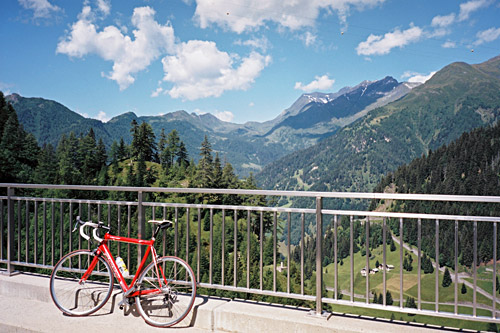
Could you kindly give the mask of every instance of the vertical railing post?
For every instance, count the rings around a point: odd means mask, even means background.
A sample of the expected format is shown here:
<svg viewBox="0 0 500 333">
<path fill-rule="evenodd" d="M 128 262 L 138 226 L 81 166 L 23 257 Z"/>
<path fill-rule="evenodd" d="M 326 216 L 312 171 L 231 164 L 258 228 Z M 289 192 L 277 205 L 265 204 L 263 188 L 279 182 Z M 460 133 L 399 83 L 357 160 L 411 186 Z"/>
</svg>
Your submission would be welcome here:
<svg viewBox="0 0 500 333">
<path fill-rule="evenodd" d="M 138 236 L 137 234 L 138 239 L 145 239 L 145 210 L 143 204 L 144 194 L 141 190 L 138 193 Z M 141 262 L 144 255 L 144 246 L 142 245 L 138 245 L 138 249 L 137 264 L 139 268 Z"/>
<path fill-rule="evenodd" d="M 14 267 L 12 264 L 14 253 L 14 244 L 15 240 L 14 233 L 14 218 L 15 220 L 14 211 L 14 202 L 12 198 L 14 195 L 14 189 L 9 187 L 7 190 L 7 214 L 8 212 L 7 219 L 7 275 L 11 276 L 14 272 Z"/>
<path fill-rule="evenodd" d="M 316 200 L 316 315 L 322 315 L 322 287 L 323 283 L 322 278 L 323 278 L 322 273 L 322 197 L 317 197 Z"/>
</svg>

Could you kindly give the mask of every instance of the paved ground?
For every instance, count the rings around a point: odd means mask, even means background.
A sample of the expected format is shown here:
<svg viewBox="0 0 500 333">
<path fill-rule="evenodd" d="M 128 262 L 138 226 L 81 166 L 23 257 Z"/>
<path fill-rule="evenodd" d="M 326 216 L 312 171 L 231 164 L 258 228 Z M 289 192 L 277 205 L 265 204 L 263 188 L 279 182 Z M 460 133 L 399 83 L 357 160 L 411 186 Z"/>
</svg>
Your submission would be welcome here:
<svg viewBox="0 0 500 333">
<path fill-rule="evenodd" d="M 194 309 L 189 317 L 173 329 L 180 332 L 284 332 L 381 332 L 386 333 L 417 332 L 442 332 L 441 328 L 434 328 L 370 319 L 364 319 L 339 315 L 331 315 L 319 318 L 310 314 L 309 310 L 305 309 L 244 301 L 202 297 L 197 297 Z M 0 332 L 48 332 L 52 333 L 63 332 L 77 333 L 102 332 L 156 332 L 163 330 L 147 325 L 133 308 L 127 314 L 116 305 L 122 299 L 118 289 L 106 306 L 97 313 L 88 317 L 66 317 L 52 303 L 48 290 L 49 278 L 44 276 L 22 274 L 10 277 L 0 274 Z"/>
</svg>

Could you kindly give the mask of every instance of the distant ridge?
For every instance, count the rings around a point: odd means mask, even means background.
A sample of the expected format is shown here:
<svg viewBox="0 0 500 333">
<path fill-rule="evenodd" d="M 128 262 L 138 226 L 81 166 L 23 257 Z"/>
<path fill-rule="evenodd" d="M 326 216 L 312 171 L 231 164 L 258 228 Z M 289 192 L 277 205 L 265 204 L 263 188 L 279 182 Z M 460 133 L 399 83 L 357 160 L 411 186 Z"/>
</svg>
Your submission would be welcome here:
<svg viewBox="0 0 500 333">
<path fill-rule="evenodd" d="M 199 148 L 204 136 L 207 135 L 215 152 L 231 163 L 239 176 L 246 176 L 251 172 L 257 173 L 267 164 L 291 152 L 308 147 L 333 134 L 340 128 L 362 116 L 379 104 L 386 104 L 406 94 L 410 89 L 405 84 L 399 83 L 390 76 L 381 80 L 371 82 L 365 81 L 354 87 L 346 87 L 333 94 L 314 93 L 302 95 L 294 104 L 273 120 L 261 123 L 253 122 L 238 124 L 222 121 L 211 114 L 201 114 L 191 113 L 181 110 L 156 116 L 138 116 L 132 112 L 126 112 L 113 118 L 105 123 L 98 120 L 86 118 L 57 102 L 40 98 L 28 98 L 15 94 L 5 97 L 16 109 L 20 121 L 28 132 L 33 133 L 40 144 L 50 143 L 56 146 L 63 134 L 69 134 L 72 130 L 76 135 L 85 134 L 93 127 L 97 138 L 102 138 L 108 148 L 114 140 L 119 141 L 122 136 L 126 143 L 131 143 L 130 124 L 134 119 L 139 123 L 145 121 L 151 124 L 157 138 L 163 128 L 167 134 L 175 128 L 184 142 L 191 158 L 197 161 L 199 154 Z"/>
<path fill-rule="evenodd" d="M 268 165 L 257 177 L 259 184 L 267 189 L 309 190 L 328 191 L 371 191 L 384 174 L 411 160 L 454 140 L 464 133 L 478 127 L 495 123 L 500 117 L 500 56 L 475 66 L 459 62 L 448 65 L 438 72 L 424 84 L 413 89 L 399 100 L 373 110 L 363 117 L 343 128 L 334 135 L 306 149 L 292 153 Z"/>
</svg>

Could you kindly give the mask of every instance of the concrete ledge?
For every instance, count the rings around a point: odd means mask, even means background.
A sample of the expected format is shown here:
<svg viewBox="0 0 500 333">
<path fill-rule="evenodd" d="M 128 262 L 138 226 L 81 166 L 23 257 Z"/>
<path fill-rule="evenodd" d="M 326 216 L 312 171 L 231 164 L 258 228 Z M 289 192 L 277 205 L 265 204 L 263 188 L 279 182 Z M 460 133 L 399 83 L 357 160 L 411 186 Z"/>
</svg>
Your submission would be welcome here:
<svg viewBox="0 0 500 333">
<path fill-rule="evenodd" d="M 376 320 L 370 320 L 330 314 L 326 317 L 311 315 L 308 309 L 242 300 L 233 300 L 198 296 L 191 314 L 174 328 L 194 332 L 224 331 L 235 332 L 379 332 L 387 333 L 414 332 L 438 332 L 441 331 L 412 325 L 392 323 Z M 104 307 L 95 314 L 88 317 L 69 317 L 62 314 L 52 302 L 49 292 L 49 277 L 25 273 L 11 277 L 0 275 L 0 301 L 2 305 L 0 313 L 0 332 L 59 332 L 84 333 L 101 331 L 122 332 L 145 332 L 162 330 L 147 325 L 133 306 L 127 311 L 119 310 L 118 303 L 121 299 L 121 291 L 117 289 Z"/>
</svg>

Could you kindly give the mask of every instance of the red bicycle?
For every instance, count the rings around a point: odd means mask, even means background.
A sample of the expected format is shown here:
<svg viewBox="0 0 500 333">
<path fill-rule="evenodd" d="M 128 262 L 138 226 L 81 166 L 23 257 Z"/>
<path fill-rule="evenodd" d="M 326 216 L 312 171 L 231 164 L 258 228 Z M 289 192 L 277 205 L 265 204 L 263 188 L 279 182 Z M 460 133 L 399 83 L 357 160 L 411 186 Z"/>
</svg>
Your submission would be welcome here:
<svg viewBox="0 0 500 333">
<path fill-rule="evenodd" d="M 114 285 L 114 275 L 117 279 L 123 292 L 123 298 L 119 305 L 121 309 L 134 303 L 138 311 L 148 324 L 158 327 L 169 327 L 182 321 L 190 311 L 194 303 L 196 292 L 196 283 L 193 271 L 187 263 L 178 257 L 169 256 L 159 257 L 154 247 L 155 239 L 159 232 L 172 226 L 172 222 L 167 220 L 158 221 L 154 220 L 148 221 L 157 225 L 151 240 L 145 240 L 116 236 L 109 234 L 110 229 L 101 222 L 97 223 L 90 221 L 86 222 L 82 221 L 77 216 L 74 231 L 80 226 L 80 233 L 87 241 L 91 237 L 84 232 L 85 227 L 93 227 L 93 237 L 98 243 L 97 249 L 91 250 L 81 249 L 69 253 L 60 259 L 53 269 L 50 280 L 50 294 L 56 306 L 64 313 L 71 316 L 86 316 L 98 311 L 108 300 L 112 293 Z M 123 242 L 147 246 L 146 252 L 130 284 L 126 283 L 124 275 L 111 253 L 107 245 L 109 241 Z M 149 253 L 152 257 L 152 261 L 144 269 Z M 101 229 L 106 231 L 104 238 L 100 238 L 98 234 Z"/>
</svg>

